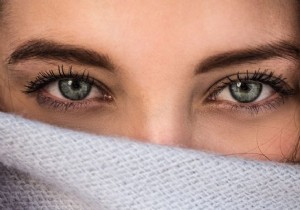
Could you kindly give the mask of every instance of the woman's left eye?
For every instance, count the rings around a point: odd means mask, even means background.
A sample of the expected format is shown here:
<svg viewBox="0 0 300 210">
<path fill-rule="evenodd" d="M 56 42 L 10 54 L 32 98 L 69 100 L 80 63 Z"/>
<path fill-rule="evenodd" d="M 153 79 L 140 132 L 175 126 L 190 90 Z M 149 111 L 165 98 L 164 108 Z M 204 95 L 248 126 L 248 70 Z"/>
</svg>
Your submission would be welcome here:
<svg viewBox="0 0 300 210">
<path fill-rule="evenodd" d="M 275 92 L 273 88 L 268 85 L 264 84 L 260 82 L 252 81 L 237 81 L 231 83 L 224 88 L 224 89 L 220 91 L 216 97 L 217 100 L 221 100 L 234 102 L 243 103 L 250 103 L 262 101 L 273 95 Z"/>
<path fill-rule="evenodd" d="M 245 109 L 249 111 L 253 111 L 257 113 L 265 108 L 269 110 L 272 108 L 275 108 L 284 103 L 284 99 L 295 94 L 295 90 L 290 87 L 285 81 L 287 79 L 280 77 L 274 76 L 274 73 L 266 70 L 262 72 L 258 71 L 251 73 L 247 72 L 245 73 L 238 73 L 227 77 L 218 82 L 210 88 L 208 98 L 208 102 L 217 102 L 216 105 L 225 105 L 225 106 L 235 110 L 240 109 Z"/>
</svg>

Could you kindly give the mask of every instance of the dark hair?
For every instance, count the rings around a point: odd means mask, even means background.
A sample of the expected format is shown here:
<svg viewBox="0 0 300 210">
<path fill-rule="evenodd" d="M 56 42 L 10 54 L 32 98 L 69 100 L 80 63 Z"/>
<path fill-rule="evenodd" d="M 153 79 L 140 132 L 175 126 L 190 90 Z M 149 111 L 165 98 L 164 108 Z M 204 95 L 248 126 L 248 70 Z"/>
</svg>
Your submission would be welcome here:
<svg viewBox="0 0 300 210">
<path fill-rule="evenodd" d="M 300 148 L 300 136 L 298 140 L 298 141 L 295 147 L 294 153 L 292 155 L 292 160 L 291 158 L 292 163 L 295 163 L 300 164 L 300 159 L 299 161 L 297 156 L 299 156 Z"/>
<path fill-rule="evenodd" d="M 4 0 L 0 0 L 0 16 L 1 18 L 4 6 Z"/>
<path fill-rule="evenodd" d="M 2 27 L 4 23 L 3 17 L 7 14 L 5 14 L 6 10 L 6 8 L 8 5 L 8 0 L 0 0 L 0 23 Z M 0 28 L 1 30 L 1 26 Z"/>
<path fill-rule="evenodd" d="M 2 11 L 4 3 L 4 1 L 2 0 L 0 0 L 0 11 Z"/>
</svg>

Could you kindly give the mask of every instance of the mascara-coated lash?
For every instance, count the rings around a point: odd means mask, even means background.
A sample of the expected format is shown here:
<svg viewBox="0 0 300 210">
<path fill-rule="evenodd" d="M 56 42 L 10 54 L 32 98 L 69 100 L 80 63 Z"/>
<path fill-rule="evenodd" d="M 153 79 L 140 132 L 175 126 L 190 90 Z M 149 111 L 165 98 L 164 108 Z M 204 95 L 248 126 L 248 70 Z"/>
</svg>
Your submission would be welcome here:
<svg viewBox="0 0 300 210">
<path fill-rule="evenodd" d="M 94 79 L 90 78 L 89 74 L 85 72 L 81 73 L 83 74 L 75 73 L 72 70 L 72 65 L 66 73 L 63 66 L 58 66 L 58 72 L 56 75 L 53 70 L 51 70 L 47 72 L 40 72 L 37 76 L 34 81 L 29 81 L 27 85 L 25 85 L 25 93 L 32 93 L 37 91 L 43 88 L 52 82 L 59 80 L 68 78 L 75 79 L 82 81 L 84 81 L 92 85 L 94 85 Z"/>
<path fill-rule="evenodd" d="M 246 73 L 241 73 L 239 72 L 226 77 L 220 80 L 210 87 L 208 95 L 206 102 L 215 107 L 223 109 L 228 109 L 232 111 L 246 111 L 252 115 L 257 114 L 262 111 L 266 111 L 276 109 L 281 105 L 285 103 L 285 101 L 288 97 L 296 94 L 296 91 L 287 84 L 286 79 L 282 75 L 278 76 L 274 76 L 274 72 L 267 70 L 262 71 L 258 70 L 251 74 L 248 70 Z M 269 97 L 268 98 L 258 102 L 243 103 L 226 101 L 220 101 L 217 99 L 218 95 L 230 85 L 239 82 L 252 82 L 258 82 L 271 87 L 274 91 L 274 95 Z"/>
<path fill-rule="evenodd" d="M 283 96 L 287 96 L 294 95 L 296 91 L 292 88 L 285 82 L 286 78 L 285 79 L 282 75 L 276 76 L 275 77 L 274 72 L 268 70 L 260 71 L 262 70 L 258 70 L 253 73 L 249 73 L 249 71 L 246 71 L 246 73 L 241 73 L 239 72 L 236 74 L 231 75 L 226 77 L 212 86 L 211 90 L 209 90 L 209 95 L 208 99 L 210 100 L 214 100 L 222 90 L 223 90 L 228 86 L 234 83 L 239 82 L 245 82 L 252 81 L 259 82 L 265 85 L 269 85 L 275 92 Z"/>
<path fill-rule="evenodd" d="M 111 92 L 108 87 L 101 82 L 90 77 L 88 73 L 87 74 L 85 70 L 83 73 L 74 73 L 72 70 L 72 66 L 69 67 L 68 71 L 64 70 L 64 66 L 58 66 L 57 73 L 52 70 L 45 72 L 40 72 L 37 76 L 34 81 L 29 81 L 25 87 L 24 93 L 29 94 L 36 93 L 37 102 L 42 105 L 45 105 L 50 108 L 62 110 L 66 111 L 70 109 L 80 109 L 91 105 L 97 103 L 102 102 L 109 102 L 109 103 L 113 101 L 113 97 Z M 82 81 L 87 83 L 91 86 L 96 87 L 99 91 L 99 97 L 92 99 L 82 100 L 78 101 L 68 100 L 70 99 L 63 100 L 53 97 L 45 90 L 47 86 L 62 79 L 66 79 Z"/>
</svg>

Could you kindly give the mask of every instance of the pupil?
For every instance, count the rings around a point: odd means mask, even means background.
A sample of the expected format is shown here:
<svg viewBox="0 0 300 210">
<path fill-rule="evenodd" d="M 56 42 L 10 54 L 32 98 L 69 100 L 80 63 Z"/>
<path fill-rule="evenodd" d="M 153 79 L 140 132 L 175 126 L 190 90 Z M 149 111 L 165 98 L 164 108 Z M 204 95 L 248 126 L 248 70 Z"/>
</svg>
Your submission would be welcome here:
<svg viewBox="0 0 300 210">
<path fill-rule="evenodd" d="M 72 89 L 76 90 L 80 89 L 81 86 L 79 81 L 75 80 L 77 81 L 70 81 Z"/>
<path fill-rule="evenodd" d="M 250 87 L 245 83 L 242 83 L 240 89 L 241 87 L 241 90 L 246 92 L 250 91 Z"/>
</svg>

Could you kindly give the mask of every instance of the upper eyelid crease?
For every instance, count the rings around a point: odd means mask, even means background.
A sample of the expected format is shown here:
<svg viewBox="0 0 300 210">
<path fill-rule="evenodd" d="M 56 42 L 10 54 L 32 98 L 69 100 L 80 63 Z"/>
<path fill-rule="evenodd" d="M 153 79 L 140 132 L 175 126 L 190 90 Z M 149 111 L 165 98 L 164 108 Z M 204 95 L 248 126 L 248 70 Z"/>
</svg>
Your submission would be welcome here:
<svg viewBox="0 0 300 210">
<path fill-rule="evenodd" d="M 49 40 L 41 39 L 33 40 L 28 41 L 21 45 L 17 47 L 15 51 L 6 59 L 8 64 L 16 64 L 22 61 L 32 59 L 42 59 L 57 60 L 76 63 L 89 65 L 98 67 L 111 71 L 109 72 L 113 72 L 116 68 L 111 59 L 106 55 L 87 49 L 78 46 L 63 44 Z"/>
<path fill-rule="evenodd" d="M 207 58 L 198 65 L 195 70 L 195 74 L 205 73 L 213 70 L 217 68 L 226 67 L 246 63 L 258 61 L 268 60 L 274 58 L 281 58 L 294 60 L 299 62 L 300 58 L 300 48 L 295 44 L 284 41 L 280 41 L 275 43 L 270 43 L 265 45 L 228 52 L 218 54 Z"/>
</svg>

